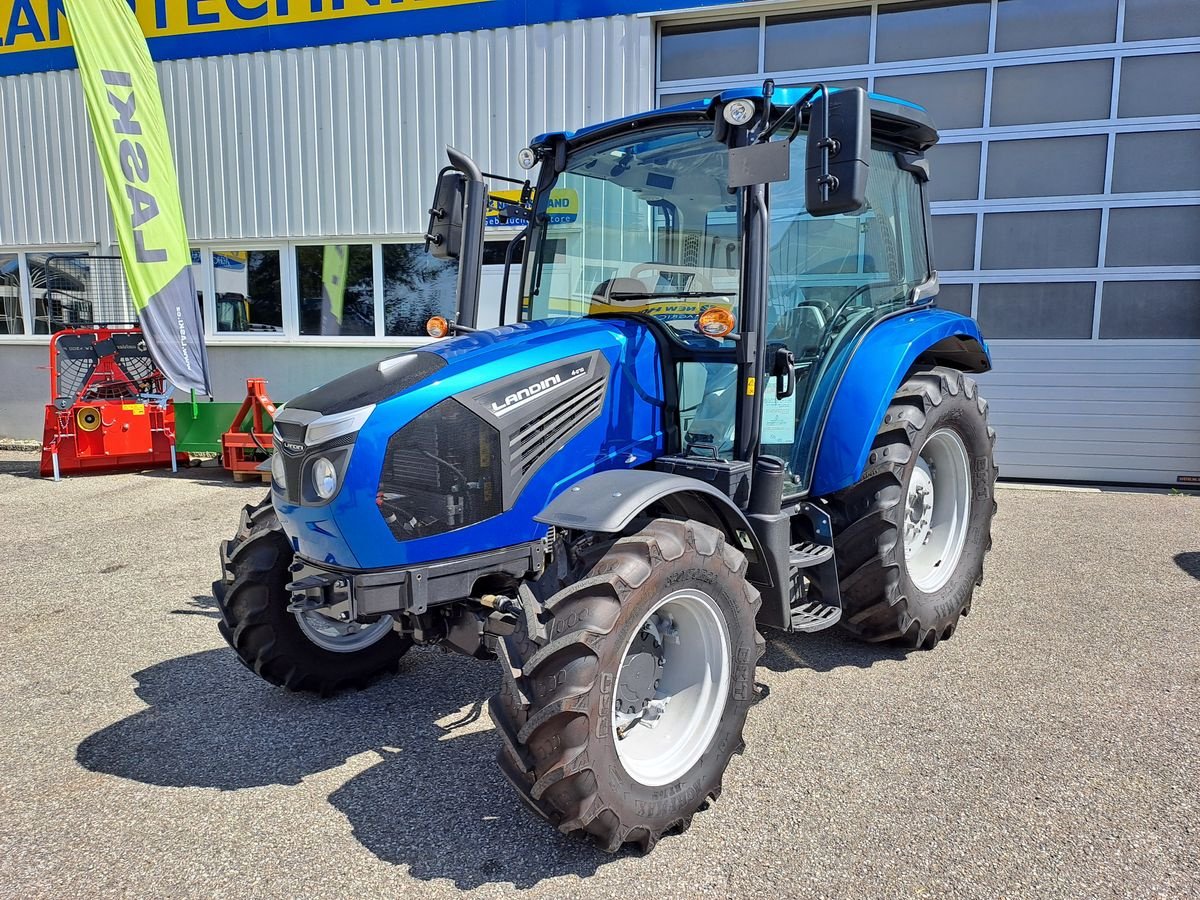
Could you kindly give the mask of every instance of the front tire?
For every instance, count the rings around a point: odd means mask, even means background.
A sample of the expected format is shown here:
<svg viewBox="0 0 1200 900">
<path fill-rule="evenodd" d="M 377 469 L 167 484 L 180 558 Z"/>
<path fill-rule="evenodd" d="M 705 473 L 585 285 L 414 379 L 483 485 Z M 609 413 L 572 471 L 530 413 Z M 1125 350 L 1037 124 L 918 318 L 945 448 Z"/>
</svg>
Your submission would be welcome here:
<svg viewBox="0 0 1200 900">
<path fill-rule="evenodd" d="M 984 556 L 991 546 L 991 524 L 995 510 L 994 489 L 997 472 L 993 459 L 994 433 L 987 422 L 987 407 L 973 379 L 954 369 L 938 367 L 911 374 L 896 392 L 872 446 L 866 469 L 858 483 L 829 498 L 833 519 L 843 607 L 842 627 L 865 641 L 894 640 L 927 650 L 953 635 L 961 617 L 969 613 L 975 587 L 982 583 Z"/>
<path fill-rule="evenodd" d="M 293 690 L 328 695 L 349 687 L 361 687 L 382 674 L 395 671 L 412 642 L 394 631 L 388 619 L 354 630 L 336 622 L 316 620 L 320 613 L 294 614 L 287 611 L 291 596 L 285 587 L 291 580 L 292 548 L 279 523 L 268 495 L 261 503 L 244 507 L 240 528 L 234 538 L 222 545 L 223 578 L 213 583 L 213 591 L 223 614 L 218 629 L 245 666 L 270 683 Z"/>
<path fill-rule="evenodd" d="M 611 853 L 630 842 L 648 852 L 666 832 L 686 830 L 695 812 L 719 796 L 723 774 L 733 754 L 742 749 L 742 728 L 754 695 L 754 669 L 765 645 L 754 624 L 761 598 L 745 578 L 746 558 L 718 530 L 698 522 L 655 519 L 635 534 L 616 540 L 581 579 L 552 595 L 541 618 L 535 617 L 498 647 L 506 677 L 501 692 L 490 701 L 489 710 L 503 742 L 498 762 L 527 805 L 565 832 L 589 835 Z"/>
</svg>

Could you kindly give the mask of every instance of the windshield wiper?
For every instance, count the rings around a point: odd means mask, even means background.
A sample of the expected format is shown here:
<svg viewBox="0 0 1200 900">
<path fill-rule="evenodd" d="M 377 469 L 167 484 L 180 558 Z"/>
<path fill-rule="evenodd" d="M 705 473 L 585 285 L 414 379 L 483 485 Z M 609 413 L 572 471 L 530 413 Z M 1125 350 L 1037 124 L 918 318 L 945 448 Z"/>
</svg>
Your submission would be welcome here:
<svg viewBox="0 0 1200 900">
<path fill-rule="evenodd" d="M 732 296 L 735 292 L 731 291 L 669 291 L 665 292 L 611 292 L 608 299 L 639 300 L 646 300 L 660 298 L 693 298 L 726 297 Z"/>
</svg>

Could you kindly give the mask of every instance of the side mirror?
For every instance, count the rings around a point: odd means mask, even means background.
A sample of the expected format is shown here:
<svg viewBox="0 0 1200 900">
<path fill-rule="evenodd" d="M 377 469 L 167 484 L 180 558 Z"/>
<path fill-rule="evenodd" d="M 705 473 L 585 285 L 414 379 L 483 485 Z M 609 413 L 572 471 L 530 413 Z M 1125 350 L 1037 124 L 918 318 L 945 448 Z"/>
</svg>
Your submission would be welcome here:
<svg viewBox="0 0 1200 900">
<path fill-rule="evenodd" d="M 805 205 L 810 215 L 816 217 L 859 212 L 865 207 L 871 131 L 869 102 L 865 91 L 860 87 L 828 93 L 823 91 L 812 101 L 806 150 Z"/>
<path fill-rule="evenodd" d="M 462 248 L 462 237 L 467 177 L 461 172 L 448 168 L 442 170 L 438 178 L 434 199 L 430 211 L 430 221 L 426 236 L 426 247 L 433 256 L 443 259 L 459 259 Z"/>
</svg>

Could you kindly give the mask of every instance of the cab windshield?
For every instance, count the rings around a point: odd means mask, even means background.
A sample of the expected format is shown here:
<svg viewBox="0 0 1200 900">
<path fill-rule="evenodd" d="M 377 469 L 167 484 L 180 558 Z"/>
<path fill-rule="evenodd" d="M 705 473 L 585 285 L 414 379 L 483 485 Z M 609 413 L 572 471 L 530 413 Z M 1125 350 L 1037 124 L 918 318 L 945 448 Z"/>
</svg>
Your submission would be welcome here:
<svg viewBox="0 0 1200 900">
<path fill-rule="evenodd" d="M 698 314 L 709 307 L 724 306 L 738 318 L 741 249 L 738 196 L 728 190 L 728 149 L 714 139 L 711 124 L 666 127 L 602 143 L 574 155 L 549 192 L 538 197 L 539 226 L 534 230 L 522 297 L 523 320 L 622 312 L 648 314 L 680 333 L 694 335 Z"/>
</svg>

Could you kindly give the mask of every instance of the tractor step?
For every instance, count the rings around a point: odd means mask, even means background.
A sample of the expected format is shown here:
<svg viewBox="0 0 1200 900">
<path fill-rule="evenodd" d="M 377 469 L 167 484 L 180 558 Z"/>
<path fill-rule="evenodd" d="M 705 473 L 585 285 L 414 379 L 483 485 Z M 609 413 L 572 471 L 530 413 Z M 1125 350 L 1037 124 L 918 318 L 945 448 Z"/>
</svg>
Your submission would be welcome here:
<svg viewBox="0 0 1200 900">
<path fill-rule="evenodd" d="M 834 549 L 831 545 L 809 541 L 802 541 L 789 547 L 789 560 L 791 575 L 790 627 L 792 631 L 814 632 L 823 630 L 837 624 L 842 614 L 836 574 L 833 563 Z"/>
<path fill-rule="evenodd" d="M 834 551 L 832 546 L 818 544 L 811 542 L 802 542 L 790 546 L 789 563 L 791 568 L 808 568 L 826 563 L 832 558 Z"/>
<path fill-rule="evenodd" d="M 841 606 L 832 606 L 816 601 L 808 601 L 793 607 L 791 611 L 791 626 L 793 631 L 810 632 L 821 631 L 838 623 L 841 617 L 842 611 Z"/>
</svg>

